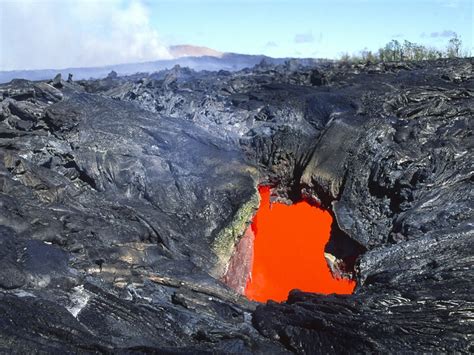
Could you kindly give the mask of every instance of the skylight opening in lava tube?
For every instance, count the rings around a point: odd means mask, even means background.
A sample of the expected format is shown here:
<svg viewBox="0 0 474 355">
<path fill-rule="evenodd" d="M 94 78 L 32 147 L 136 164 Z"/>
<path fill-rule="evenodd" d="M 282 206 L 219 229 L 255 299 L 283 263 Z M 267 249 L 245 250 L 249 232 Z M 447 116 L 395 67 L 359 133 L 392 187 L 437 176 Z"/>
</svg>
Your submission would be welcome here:
<svg viewBox="0 0 474 355">
<path fill-rule="evenodd" d="M 270 202 L 270 187 L 262 185 L 259 189 L 261 200 L 260 207 L 250 227 L 255 235 L 254 248 L 254 256 L 251 275 L 247 283 L 245 294 L 250 299 L 261 302 L 265 302 L 269 300 L 280 301 L 285 301 L 290 290 L 297 289 L 308 292 L 327 294 L 335 293 L 340 294 L 351 294 L 356 286 L 355 282 L 351 280 L 334 278 L 330 270 L 324 255 L 324 249 L 329 240 L 331 229 L 332 217 L 329 212 L 303 201 L 290 205 Z"/>
</svg>

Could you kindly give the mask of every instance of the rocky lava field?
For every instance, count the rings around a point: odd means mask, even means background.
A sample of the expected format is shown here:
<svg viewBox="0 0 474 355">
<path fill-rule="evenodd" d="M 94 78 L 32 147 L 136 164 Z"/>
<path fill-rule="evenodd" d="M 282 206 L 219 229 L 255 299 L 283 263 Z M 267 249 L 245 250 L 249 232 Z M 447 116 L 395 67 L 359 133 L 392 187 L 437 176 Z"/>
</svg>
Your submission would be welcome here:
<svg viewBox="0 0 474 355">
<path fill-rule="evenodd" d="M 306 65 L 293 60 L 279 66 L 263 63 L 238 72 L 197 72 L 181 67 L 156 73 L 78 81 L 61 79 L 39 82 L 16 80 L 0 86 L 0 352 L 159 353 L 237 353 L 474 352 L 473 213 L 473 119 L 474 99 L 473 58 L 410 63 L 353 65 L 333 63 Z M 333 275 L 350 277 L 358 283 L 353 295 L 325 295 L 292 290 L 286 302 L 256 303 L 234 290 L 249 276 L 237 267 L 228 272 L 240 241 L 259 206 L 258 186 L 272 186 L 272 200 L 290 204 L 304 199 L 322 205 L 334 218 L 326 251 Z M 248 270 L 244 249 L 239 265 Z"/>
</svg>

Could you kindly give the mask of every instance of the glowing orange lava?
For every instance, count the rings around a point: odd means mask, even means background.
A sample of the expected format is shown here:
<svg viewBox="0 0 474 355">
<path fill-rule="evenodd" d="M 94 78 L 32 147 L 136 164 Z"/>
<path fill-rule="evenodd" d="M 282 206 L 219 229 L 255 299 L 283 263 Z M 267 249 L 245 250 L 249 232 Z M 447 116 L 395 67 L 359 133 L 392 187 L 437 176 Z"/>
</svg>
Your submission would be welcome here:
<svg viewBox="0 0 474 355">
<path fill-rule="evenodd" d="M 260 187 L 261 204 L 251 226 L 255 235 L 254 248 L 254 258 L 251 277 L 247 284 L 245 293 L 248 298 L 257 301 L 264 302 L 268 300 L 283 301 L 287 299 L 288 292 L 295 288 L 305 291 L 327 294 L 333 293 L 344 294 L 351 294 L 356 286 L 354 281 L 335 279 L 331 273 L 324 256 L 324 249 L 329 239 L 332 221 L 332 217 L 328 212 L 313 206 L 304 201 L 289 206 L 281 203 L 270 203 L 270 187 Z"/>
</svg>

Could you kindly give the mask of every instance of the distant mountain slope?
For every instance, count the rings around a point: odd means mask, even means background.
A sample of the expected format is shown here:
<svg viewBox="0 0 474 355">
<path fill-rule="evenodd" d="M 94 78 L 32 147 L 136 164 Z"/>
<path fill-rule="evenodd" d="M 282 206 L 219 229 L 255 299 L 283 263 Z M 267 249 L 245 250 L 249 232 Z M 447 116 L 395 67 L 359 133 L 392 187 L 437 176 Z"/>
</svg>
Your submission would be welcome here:
<svg viewBox="0 0 474 355">
<path fill-rule="evenodd" d="M 223 57 L 225 53 L 207 47 L 188 45 L 176 45 L 174 46 L 170 46 L 169 49 L 170 54 L 175 58 L 188 57 L 198 57 L 207 56 L 221 58 Z"/>
<path fill-rule="evenodd" d="M 278 59 L 269 57 L 262 55 L 247 55 L 231 53 L 223 53 L 204 47 L 182 46 L 175 46 L 173 50 L 176 54 L 182 56 L 175 59 L 136 63 L 114 65 L 98 67 L 55 69 L 31 70 L 0 71 L 0 83 L 6 83 L 13 79 L 44 80 L 52 78 L 57 74 L 61 73 L 63 77 L 67 77 L 69 73 L 73 74 L 73 79 L 77 80 L 81 79 L 100 78 L 104 77 L 113 70 L 120 75 L 128 75 L 143 72 L 153 72 L 171 68 L 177 65 L 190 68 L 199 71 L 203 70 L 216 71 L 221 70 L 236 71 L 248 67 L 252 67 L 261 62 L 263 58 L 270 63 L 278 64 L 282 63 L 287 59 Z M 199 56 L 186 56 L 186 54 L 193 54 Z"/>
</svg>

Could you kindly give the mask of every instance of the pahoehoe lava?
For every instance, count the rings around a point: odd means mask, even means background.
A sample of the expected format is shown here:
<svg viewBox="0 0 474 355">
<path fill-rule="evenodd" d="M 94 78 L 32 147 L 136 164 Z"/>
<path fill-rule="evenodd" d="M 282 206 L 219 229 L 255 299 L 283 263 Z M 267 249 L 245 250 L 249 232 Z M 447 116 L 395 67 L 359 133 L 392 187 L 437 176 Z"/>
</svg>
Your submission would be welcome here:
<svg viewBox="0 0 474 355">
<path fill-rule="evenodd" d="M 415 352 L 472 352 L 473 330 L 473 153 L 473 58 L 409 63 L 398 62 L 362 65 L 289 61 L 282 66 L 265 63 L 237 72 L 197 72 L 181 67 L 156 73 L 80 81 L 14 81 L 0 86 L 0 352 L 11 350 L 21 353 L 48 352 L 280 353 Z M 331 256 L 333 273 L 351 274 L 358 283 L 353 295 L 325 295 L 292 290 L 286 302 L 259 304 L 234 291 L 222 281 L 234 254 L 259 205 L 258 185 L 272 185 L 279 201 L 289 204 L 303 199 L 317 201 L 335 218 L 325 252 Z"/>
</svg>

